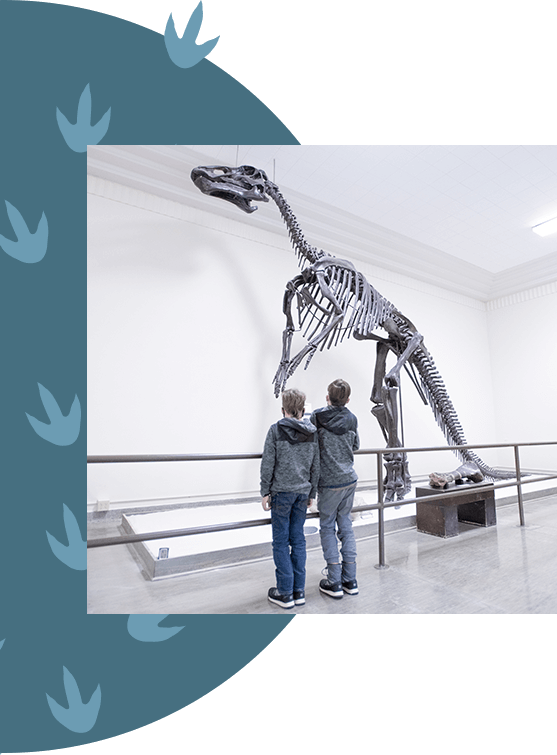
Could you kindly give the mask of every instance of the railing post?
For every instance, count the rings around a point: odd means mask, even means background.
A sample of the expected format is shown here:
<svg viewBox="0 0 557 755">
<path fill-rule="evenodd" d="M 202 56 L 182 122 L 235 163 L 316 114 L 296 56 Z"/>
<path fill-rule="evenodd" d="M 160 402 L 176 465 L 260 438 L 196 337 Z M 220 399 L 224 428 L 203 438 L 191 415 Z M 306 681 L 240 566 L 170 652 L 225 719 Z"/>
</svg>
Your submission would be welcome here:
<svg viewBox="0 0 557 755">
<path fill-rule="evenodd" d="M 518 445 L 514 445 L 515 468 L 516 472 L 517 484 L 517 491 L 519 511 L 520 526 L 525 526 L 524 513 L 523 502 L 522 487 L 520 470 L 520 466 Z"/>
<path fill-rule="evenodd" d="M 379 558 L 379 563 L 375 565 L 375 569 L 385 569 L 390 568 L 385 564 L 384 547 L 384 496 L 383 473 L 383 454 L 380 450 L 377 454 L 377 472 L 378 494 L 378 502 L 379 506 L 378 513 L 378 536 Z"/>
</svg>

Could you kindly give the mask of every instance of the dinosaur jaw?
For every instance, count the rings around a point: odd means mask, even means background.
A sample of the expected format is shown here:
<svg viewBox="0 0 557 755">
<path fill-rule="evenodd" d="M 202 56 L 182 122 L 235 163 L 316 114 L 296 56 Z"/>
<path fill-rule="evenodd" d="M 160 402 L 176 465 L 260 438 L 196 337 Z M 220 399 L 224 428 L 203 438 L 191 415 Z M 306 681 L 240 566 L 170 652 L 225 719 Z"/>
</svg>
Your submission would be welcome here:
<svg viewBox="0 0 557 755">
<path fill-rule="evenodd" d="M 202 193 L 228 201 L 247 213 L 253 213 L 258 207 L 251 205 L 251 201 L 268 201 L 265 191 L 266 174 L 249 166 L 242 166 L 238 168 L 231 168 L 224 166 L 200 166 L 192 170 L 191 175 L 192 181 Z"/>
</svg>

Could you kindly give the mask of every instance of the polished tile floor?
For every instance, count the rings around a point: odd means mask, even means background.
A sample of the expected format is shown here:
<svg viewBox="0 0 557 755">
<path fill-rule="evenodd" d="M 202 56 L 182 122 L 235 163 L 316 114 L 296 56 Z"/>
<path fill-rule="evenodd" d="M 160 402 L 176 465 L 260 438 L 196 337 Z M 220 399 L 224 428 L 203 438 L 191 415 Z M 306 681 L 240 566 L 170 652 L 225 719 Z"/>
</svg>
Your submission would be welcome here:
<svg viewBox="0 0 557 755">
<path fill-rule="evenodd" d="M 525 502 L 525 527 L 519 527 L 517 505 L 498 506 L 496 527 L 484 528 L 461 524 L 459 537 L 443 539 L 408 529 L 387 534 L 385 541 L 385 559 L 389 568 L 377 570 L 378 546 L 376 536 L 358 542 L 358 580 L 361 594 L 336 601 L 321 594 L 317 588 L 324 562 L 319 548 L 308 552 L 307 569 L 306 605 L 287 612 L 268 603 L 265 593 L 274 583 L 274 566 L 270 559 L 191 574 L 154 582 L 146 580 L 137 561 L 126 545 L 88 550 L 88 613 L 197 613 L 400 614 L 557 614 L 557 495 Z M 88 537 L 92 538 L 115 532 L 105 525 L 90 525 Z"/>
</svg>

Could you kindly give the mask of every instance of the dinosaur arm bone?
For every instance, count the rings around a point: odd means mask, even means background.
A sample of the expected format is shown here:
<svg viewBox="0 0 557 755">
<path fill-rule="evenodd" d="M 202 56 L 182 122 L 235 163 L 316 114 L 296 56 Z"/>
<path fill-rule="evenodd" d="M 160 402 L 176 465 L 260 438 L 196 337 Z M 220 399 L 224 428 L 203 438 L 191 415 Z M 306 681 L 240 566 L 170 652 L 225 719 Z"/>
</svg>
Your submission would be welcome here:
<svg viewBox="0 0 557 755">
<path fill-rule="evenodd" d="M 299 297 L 298 285 L 305 283 L 302 275 L 298 275 L 297 277 L 287 283 L 283 301 L 283 312 L 286 317 L 286 326 L 282 334 L 282 351 L 279 366 L 273 380 L 275 397 L 277 398 L 286 381 L 289 362 L 290 360 L 290 352 L 293 335 L 295 331 L 294 321 L 292 315 L 292 302 L 295 296 Z M 298 303 L 299 310 L 303 306 Z"/>
<path fill-rule="evenodd" d="M 280 364 L 273 381 L 276 397 L 283 390 L 287 380 L 308 356 L 307 367 L 313 355 L 319 346 L 323 347 L 328 337 L 344 319 L 345 312 L 326 281 L 326 273 L 323 269 L 311 270 L 307 269 L 304 274 L 298 276 L 287 284 L 283 309 L 287 318 L 286 328 L 283 332 L 283 346 Z M 318 321 L 305 347 L 291 359 L 290 354 L 292 339 L 295 329 L 291 309 L 294 296 L 298 297 L 300 317 L 305 308 L 304 315 L 311 314 L 313 319 L 317 316 Z M 309 290 L 314 288 L 321 296 L 320 303 Z M 346 281 L 342 281 L 341 286 L 346 289 Z M 306 329 L 306 334 L 311 324 L 311 319 Z"/>
<path fill-rule="evenodd" d="M 325 281 L 325 274 L 319 270 L 316 274 L 320 291 L 325 299 L 330 302 L 331 306 L 327 309 L 318 307 L 328 315 L 328 318 L 323 318 L 319 324 L 324 326 L 316 335 L 312 334 L 312 336 L 306 345 L 290 362 L 287 377 L 293 374 L 306 356 L 308 356 L 307 367 L 313 355 L 319 346 L 324 346 L 327 338 L 344 319 L 344 312 L 338 301 Z"/>
<path fill-rule="evenodd" d="M 330 313 L 328 309 L 324 307 L 311 295 L 309 288 L 318 282 L 322 297 L 327 297 L 327 292 L 322 289 L 320 280 L 306 270 L 287 283 L 283 301 L 283 312 L 286 317 L 286 326 L 282 334 L 282 350 L 280 363 L 273 379 L 274 393 L 277 397 L 284 388 L 287 380 L 307 353 L 316 351 L 308 346 L 291 360 L 290 355 L 293 336 L 296 331 L 292 310 L 293 299 L 297 298 L 299 327 L 301 327 L 307 315 L 311 313 L 311 319 L 306 330 L 306 334 L 313 319 L 321 312 L 322 316 L 318 320 L 316 330 Z"/>
</svg>

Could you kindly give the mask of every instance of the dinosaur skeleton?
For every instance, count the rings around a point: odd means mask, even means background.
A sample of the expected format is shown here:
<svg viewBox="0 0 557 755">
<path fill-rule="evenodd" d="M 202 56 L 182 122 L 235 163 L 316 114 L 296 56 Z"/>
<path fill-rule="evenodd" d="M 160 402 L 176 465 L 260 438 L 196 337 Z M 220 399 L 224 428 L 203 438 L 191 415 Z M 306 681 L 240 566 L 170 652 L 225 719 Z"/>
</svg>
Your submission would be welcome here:
<svg viewBox="0 0 557 755">
<path fill-rule="evenodd" d="M 202 193 L 229 201 L 249 214 L 258 209 L 250 202 L 274 200 L 288 231 L 291 243 L 297 255 L 301 272 L 287 283 L 283 303 L 286 325 L 282 335 L 282 354 L 278 369 L 273 380 L 275 396 L 279 395 L 289 378 L 304 361 L 307 368 L 316 351 L 336 345 L 349 335 L 358 340 L 372 340 L 376 342 L 377 353 L 371 399 L 374 405 L 372 413 L 378 421 L 389 449 L 403 447 L 399 438 L 398 393 L 401 369 L 405 369 L 424 402 L 430 406 L 450 446 L 467 444 L 463 431 L 440 374 L 424 344 L 423 338 L 411 321 L 373 287 L 351 262 L 328 255 L 307 242 L 293 213 L 277 186 L 268 179 L 264 171 L 246 165 L 235 168 L 224 166 L 201 166 L 192 170 L 191 179 Z M 454 480 L 508 479 L 515 475 L 488 467 L 478 456 L 468 449 L 455 449 L 454 453 L 464 463 L 455 472 L 444 475 L 433 474 L 431 485 L 441 485 Z M 391 502 L 396 494 L 398 501 L 410 490 L 411 481 L 405 453 L 385 453 L 385 499 Z M 300 330 L 307 343 L 296 355 L 291 356 L 292 338 Z M 396 356 L 396 364 L 387 373 L 386 364 L 390 351 Z M 387 336 L 375 334 L 379 327 Z"/>
</svg>

